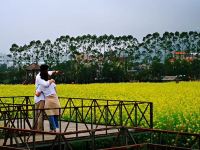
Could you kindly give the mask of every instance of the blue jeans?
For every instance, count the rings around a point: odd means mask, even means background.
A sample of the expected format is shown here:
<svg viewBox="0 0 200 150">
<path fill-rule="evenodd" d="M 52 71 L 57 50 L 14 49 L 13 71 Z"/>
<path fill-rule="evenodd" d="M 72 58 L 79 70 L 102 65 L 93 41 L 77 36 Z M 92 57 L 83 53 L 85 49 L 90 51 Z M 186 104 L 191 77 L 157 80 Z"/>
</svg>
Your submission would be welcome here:
<svg viewBox="0 0 200 150">
<path fill-rule="evenodd" d="M 59 127 L 58 122 L 58 116 L 54 115 L 48 117 L 49 119 L 50 126 L 50 130 L 54 130 Z"/>
</svg>

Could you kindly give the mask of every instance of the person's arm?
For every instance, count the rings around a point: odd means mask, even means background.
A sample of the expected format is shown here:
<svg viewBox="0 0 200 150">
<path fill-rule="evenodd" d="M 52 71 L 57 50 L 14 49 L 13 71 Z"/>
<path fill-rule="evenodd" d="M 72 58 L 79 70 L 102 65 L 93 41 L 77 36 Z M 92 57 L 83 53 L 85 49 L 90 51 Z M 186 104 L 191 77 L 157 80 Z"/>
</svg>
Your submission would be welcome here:
<svg viewBox="0 0 200 150">
<path fill-rule="evenodd" d="M 39 86 L 36 91 L 35 94 L 38 98 L 41 94 L 42 93 L 41 86 Z"/>
<path fill-rule="evenodd" d="M 58 70 L 53 70 L 55 71 L 48 71 L 48 75 L 53 76 L 51 75 L 63 74 L 63 72 Z"/>
<path fill-rule="evenodd" d="M 35 95 L 38 97 L 41 95 L 41 92 L 38 92 L 36 89 Z"/>
<path fill-rule="evenodd" d="M 37 80 L 37 84 L 41 85 L 45 87 L 47 87 L 52 83 L 56 81 L 53 79 L 46 81 L 43 79 L 40 78 L 42 77 L 38 76 L 39 77 L 35 80 Z"/>
<path fill-rule="evenodd" d="M 51 76 L 56 73 L 54 72 L 56 71 L 48 71 L 48 75 Z"/>
</svg>

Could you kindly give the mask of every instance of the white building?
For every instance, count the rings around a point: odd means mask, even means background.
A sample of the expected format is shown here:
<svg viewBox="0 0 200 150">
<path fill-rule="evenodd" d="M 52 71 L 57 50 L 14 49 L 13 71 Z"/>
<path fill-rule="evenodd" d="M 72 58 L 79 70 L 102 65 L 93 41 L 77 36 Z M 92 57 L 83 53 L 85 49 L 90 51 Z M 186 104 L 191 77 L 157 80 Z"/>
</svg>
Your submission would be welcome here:
<svg viewBox="0 0 200 150">
<path fill-rule="evenodd" d="M 9 67 L 13 66 L 13 62 L 12 55 L 10 54 L 6 54 L 0 53 L 0 65 L 6 64 L 7 66 L 8 67 Z"/>
</svg>

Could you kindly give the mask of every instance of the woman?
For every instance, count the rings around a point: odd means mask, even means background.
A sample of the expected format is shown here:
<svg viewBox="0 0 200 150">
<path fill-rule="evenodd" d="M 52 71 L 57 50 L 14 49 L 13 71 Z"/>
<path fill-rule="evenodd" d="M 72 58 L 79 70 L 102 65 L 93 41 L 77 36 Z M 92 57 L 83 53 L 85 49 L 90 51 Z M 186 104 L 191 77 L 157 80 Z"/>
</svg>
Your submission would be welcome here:
<svg viewBox="0 0 200 150">
<path fill-rule="evenodd" d="M 38 96 L 42 93 L 44 94 L 45 98 L 45 103 L 44 108 L 46 109 L 45 111 L 49 119 L 50 127 L 50 132 L 55 132 L 57 131 L 59 127 L 58 122 L 58 117 L 60 114 L 60 108 L 61 108 L 60 104 L 56 91 L 56 84 L 54 83 L 52 83 L 47 87 L 40 85 L 38 87 L 35 95 Z M 48 73 L 41 73 L 41 78 L 45 80 L 46 81 L 48 81 Z"/>
</svg>

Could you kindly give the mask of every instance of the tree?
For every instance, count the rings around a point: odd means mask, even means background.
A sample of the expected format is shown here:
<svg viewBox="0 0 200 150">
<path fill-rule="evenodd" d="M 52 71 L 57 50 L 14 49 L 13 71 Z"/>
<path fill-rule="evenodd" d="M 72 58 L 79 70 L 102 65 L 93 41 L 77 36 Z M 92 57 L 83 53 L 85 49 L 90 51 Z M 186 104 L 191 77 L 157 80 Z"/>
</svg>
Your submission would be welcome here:
<svg viewBox="0 0 200 150">
<path fill-rule="evenodd" d="M 13 43 L 10 49 L 11 54 L 12 52 L 13 58 L 13 65 L 16 66 L 17 64 L 18 57 L 16 56 L 18 56 L 18 52 L 19 46 L 18 45 L 14 43 L 14 45 Z"/>
<path fill-rule="evenodd" d="M 46 62 L 44 63 L 50 65 L 48 66 L 53 66 L 54 60 L 53 49 L 53 45 L 50 40 L 46 40 L 43 44 L 41 48 L 42 50 L 41 54 L 42 53 L 41 57 L 43 57 L 43 61 Z"/>
<path fill-rule="evenodd" d="M 161 80 L 162 76 L 164 76 L 165 72 L 164 64 L 161 63 L 157 61 L 153 61 L 151 66 L 150 69 L 152 73 L 153 79 L 154 80 Z"/>
<path fill-rule="evenodd" d="M 192 61 L 191 66 L 191 72 L 190 77 L 196 80 L 196 79 L 200 79 L 200 60 L 196 59 Z"/>
<path fill-rule="evenodd" d="M 171 37 L 169 33 L 170 32 L 165 32 L 162 37 L 161 40 L 161 45 L 160 46 L 162 50 L 163 48 L 164 54 L 164 61 L 170 58 L 170 54 L 173 50 L 172 45 Z"/>
</svg>

